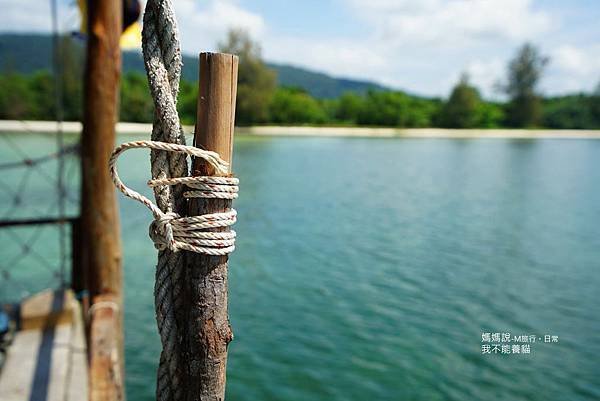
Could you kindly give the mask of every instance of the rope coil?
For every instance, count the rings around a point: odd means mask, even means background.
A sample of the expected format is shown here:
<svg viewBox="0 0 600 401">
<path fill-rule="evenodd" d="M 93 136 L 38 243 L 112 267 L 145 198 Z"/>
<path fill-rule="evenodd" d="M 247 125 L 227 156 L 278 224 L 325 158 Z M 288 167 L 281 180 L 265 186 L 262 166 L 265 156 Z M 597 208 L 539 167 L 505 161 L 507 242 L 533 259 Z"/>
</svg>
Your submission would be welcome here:
<svg viewBox="0 0 600 401">
<path fill-rule="evenodd" d="M 233 225 L 236 221 L 237 212 L 233 208 L 223 212 L 194 216 L 183 217 L 174 212 L 164 212 L 148 198 L 126 186 L 120 179 L 117 169 L 117 161 L 120 155 L 129 149 L 144 148 L 180 153 L 201 158 L 211 165 L 218 174 L 227 174 L 229 165 L 217 153 L 189 146 L 156 141 L 134 141 L 121 144 L 113 152 L 109 161 L 110 174 L 114 184 L 124 195 L 137 201 L 148 207 L 155 219 L 150 226 L 149 234 L 157 249 L 162 250 L 168 249 L 174 252 L 184 250 L 211 255 L 226 255 L 233 252 L 236 235 L 235 231 L 205 231 L 217 228 L 225 228 Z M 201 198 L 236 199 L 238 195 L 238 189 L 239 180 L 234 177 L 212 176 L 189 176 L 152 179 L 148 181 L 148 186 L 152 188 L 162 186 L 185 185 L 193 190 L 183 192 L 184 198 Z"/>
</svg>

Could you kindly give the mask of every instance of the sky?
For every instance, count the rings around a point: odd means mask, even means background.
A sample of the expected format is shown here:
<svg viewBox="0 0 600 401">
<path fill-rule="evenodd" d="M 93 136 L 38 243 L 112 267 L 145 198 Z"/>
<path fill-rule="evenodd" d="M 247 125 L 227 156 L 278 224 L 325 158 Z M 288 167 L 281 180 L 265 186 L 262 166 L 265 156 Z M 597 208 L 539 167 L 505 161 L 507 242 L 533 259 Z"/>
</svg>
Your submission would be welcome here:
<svg viewBox="0 0 600 401">
<path fill-rule="evenodd" d="M 446 96 L 465 71 L 486 98 L 502 98 L 497 88 L 506 75 L 506 65 L 521 44 L 527 41 L 534 43 L 551 60 L 540 84 L 541 91 L 547 95 L 593 90 L 600 81 L 600 0 L 300 0 L 299 0 L 174 0 L 181 36 L 183 52 L 189 54 L 215 50 L 230 27 L 246 29 L 261 45 L 264 58 L 269 61 L 294 65 L 326 73 L 333 76 L 369 80 L 394 88 L 425 96 Z M 50 32 L 49 1 L 31 0 L 0 0 L 0 32 Z M 65 31 L 77 28 L 79 18 L 72 0 L 60 0 L 60 28 Z"/>
</svg>

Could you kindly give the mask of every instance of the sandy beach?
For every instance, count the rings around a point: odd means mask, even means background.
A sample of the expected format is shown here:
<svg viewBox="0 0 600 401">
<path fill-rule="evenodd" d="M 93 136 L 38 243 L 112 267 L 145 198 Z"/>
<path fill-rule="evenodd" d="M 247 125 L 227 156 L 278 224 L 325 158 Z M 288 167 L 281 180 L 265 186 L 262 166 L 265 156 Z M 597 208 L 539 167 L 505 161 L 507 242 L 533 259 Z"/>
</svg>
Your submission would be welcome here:
<svg viewBox="0 0 600 401">
<path fill-rule="evenodd" d="M 480 138 L 554 139 L 600 139 L 600 130 L 562 130 L 540 129 L 454 129 L 432 128 L 382 128 L 360 127 L 325 127 L 303 126 L 254 126 L 250 127 L 236 127 L 236 135 L 261 136 L 320 137 L 336 137 L 411 138 L 453 138 L 457 139 Z M 59 127 L 55 121 L 30 121 L 0 120 L 0 133 L 28 132 L 33 133 L 55 133 Z M 117 126 L 117 134 L 128 135 L 144 133 L 151 133 L 152 126 L 148 124 L 119 122 Z M 60 125 L 64 133 L 77 134 L 81 132 L 82 126 L 80 122 L 65 122 Z M 193 133 L 193 126 L 184 126 L 184 132 Z"/>
</svg>

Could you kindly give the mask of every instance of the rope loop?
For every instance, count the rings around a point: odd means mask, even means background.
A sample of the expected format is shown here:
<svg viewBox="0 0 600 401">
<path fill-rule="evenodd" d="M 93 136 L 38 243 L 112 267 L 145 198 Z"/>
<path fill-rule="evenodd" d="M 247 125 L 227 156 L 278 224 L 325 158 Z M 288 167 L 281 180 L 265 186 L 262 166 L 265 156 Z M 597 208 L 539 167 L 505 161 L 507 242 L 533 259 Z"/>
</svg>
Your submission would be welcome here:
<svg viewBox="0 0 600 401">
<path fill-rule="evenodd" d="M 117 161 L 120 155 L 129 149 L 144 148 L 181 153 L 196 157 L 200 157 L 212 166 L 218 174 L 227 174 L 229 166 L 216 152 L 208 151 L 194 147 L 157 141 L 132 141 L 120 145 L 113 152 L 109 161 L 110 174 L 115 187 L 126 196 L 143 204 L 152 212 L 154 219 L 149 228 L 149 234 L 157 249 L 162 250 L 168 249 L 174 252 L 184 250 L 211 255 L 227 255 L 235 249 L 235 231 L 205 231 L 229 227 L 236 222 L 237 212 L 233 209 L 218 213 L 183 217 L 174 212 L 164 212 L 155 204 L 151 200 L 125 185 L 120 179 L 117 169 Z M 154 179 L 148 181 L 148 187 L 185 185 L 193 190 L 182 193 L 185 198 L 237 199 L 239 190 L 239 180 L 234 177 L 212 176 L 189 176 Z"/>
</svg>

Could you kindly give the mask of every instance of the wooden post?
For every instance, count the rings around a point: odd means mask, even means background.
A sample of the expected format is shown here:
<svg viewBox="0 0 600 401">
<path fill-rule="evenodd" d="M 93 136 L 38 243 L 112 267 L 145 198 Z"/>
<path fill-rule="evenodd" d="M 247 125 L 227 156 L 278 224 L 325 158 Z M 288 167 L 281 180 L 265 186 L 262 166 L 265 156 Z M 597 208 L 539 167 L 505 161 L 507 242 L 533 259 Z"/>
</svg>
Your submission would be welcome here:
<svg viewBox="0 0 600 401">
<path fill-rule="evenodd" d="M 120 352 L 120 336 L 119 331 L 120 323 L 119 310 L 116 298 L 111 295 L 100 295 L 93 299 L 95 307 L 90 310 L 92 316 L 90 329 L 89 354 L 89 401 L 115 401 L 124 399 L 122 368 L 122 362 L 119 358 Z"/>
<path fill-rule="evenodd" d="M 87 286 L 91 298 L 95 303 L 99 295 L 108 296 L 119 306 L 114 312 L 116 344 L 119 372 L 115 377 L 121 381 L 123 377 L 123 360 L 122 295 L 121 250 L 118 211 L 114 188 L 108 171 L 108 161 L 115 144 L 115 129 L 118 116 L 118 95 L 121 64 L 119 41 L 122 29 L 122 0 L 88 1 L 88 27 L 87 56 L 85 73 L 84 112 L 83 130 L 81 144 L 82 180 L 81 213 L 82 235 L 81 242 L 82 262 L 88 279 Z M 95 400 L 111 400 L 124 399 L 123 387 L 120 383 L 116 391 L 117 396 L 110 398 L 99 396 Z M 90 385 L 93 389 L 96 378 L 91 371 Z M 90 344 L 95 342 L 95 331 L 91 330 Z"/>
<path fill-rule="evenodd" d="M 227 347 L 233 336 L 229 323 L 228 312 L 227 277 L 228 273 L 228 256 L 213 256 L 189 253 L 187 259 L 186 274 L 188 286 L 187 291 L 187 342 L 188 372 L 186 397 L 188 401 L 211 401 L 224 399 L 226 377 Z M 237 86 L 238 59 L 235 55 L 216 53 L 201 53 L 200 58 L 200 84 L 194 145 L 199 147 L 219 153 L 222 159 L 231 163 Z M 197 215 L 224 211 L 231 207 L 231 200 L 191 198 L 189 206 L 189 215 Z M 216 173 L 202 160 L 196 159 L 193 164 L 193 175 L 212 175 Z"/>
</svg>

